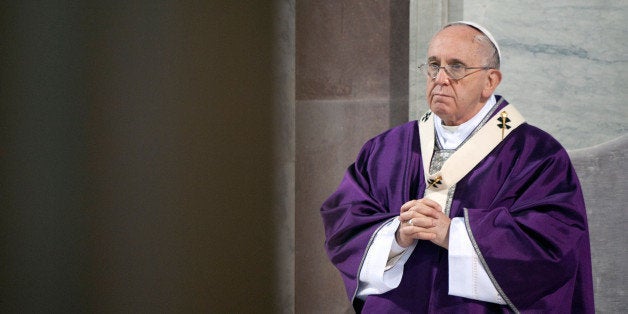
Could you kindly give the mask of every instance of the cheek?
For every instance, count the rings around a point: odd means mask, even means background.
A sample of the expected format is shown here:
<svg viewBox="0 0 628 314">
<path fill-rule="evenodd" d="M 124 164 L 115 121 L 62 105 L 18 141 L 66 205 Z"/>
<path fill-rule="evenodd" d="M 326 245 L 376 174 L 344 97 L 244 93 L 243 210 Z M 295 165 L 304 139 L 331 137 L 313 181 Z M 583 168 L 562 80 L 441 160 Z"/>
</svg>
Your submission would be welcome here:
<svg viewBox="0 0 628 314">
<path fill-rule="evenodd" d="M 440 88 L 438 88 L 436 84 L 430 83 L 429 82 L 426 86 L 426 96 L 429 100 L 432 96 L 432 92 L 433 93 L 435 89 L 440 90 L 442 89 Z"/>
<path fill-rule="evenodd" d="M 433 89 L 434 88 L 428 85 L 425 90 L 425 98 L 429 105 L 429 102 L 430 104 L 432 98 L 431 93 Z"/>
</svg>

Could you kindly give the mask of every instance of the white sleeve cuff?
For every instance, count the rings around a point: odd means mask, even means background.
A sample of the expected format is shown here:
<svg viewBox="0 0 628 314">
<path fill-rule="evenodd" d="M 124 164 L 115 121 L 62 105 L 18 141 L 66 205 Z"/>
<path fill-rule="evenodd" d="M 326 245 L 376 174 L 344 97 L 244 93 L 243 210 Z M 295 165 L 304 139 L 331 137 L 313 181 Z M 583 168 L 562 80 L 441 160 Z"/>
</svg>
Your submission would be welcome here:
<svg viewBox="0 0 628 314">
<path fill-rule="evenodd" d="M 474 249 L 466 229 L 464 218 L 460 217 L 452 218 L 450 227 L 448 260 L 449 266 L 449 294 L 462 297 L 499 304 L 507 304 L 498 292 L 480 261 L 478 256 Z"/>
<path fill-rule="evenodd" d="M 393 237 L 394 241 L 392 241 L 392 245 L 390 249 L 389 258 L 390 259 L 402 253 L 407 249 L 401 246 L 400 246 L 396 240 L 396 235 L 395 237 L 396 232 L 396 228 L 394 234 L 393 232 Z M 399 223 L 397 223 L 397 226 L 399 226 Z"/>
<path fill-rule="evenodd" d="M 396 288 L 400 283 L 403 273 L 403 267 L 414 249 L 416 242 L 409 247 L 404 249 L 397 244 L 395 237 L 395 233 L 399 225 L 399 220 L 395 218 L 384 225 L 375 235 L 371 245 L 367 250 L 359 276 L 359 285 L 357 295 L 358 298 L 363 299 L 368 295 L 375 294 L 381 294 Z M 402 252 L 395 253 L 400 248 Z"/>
</svg>

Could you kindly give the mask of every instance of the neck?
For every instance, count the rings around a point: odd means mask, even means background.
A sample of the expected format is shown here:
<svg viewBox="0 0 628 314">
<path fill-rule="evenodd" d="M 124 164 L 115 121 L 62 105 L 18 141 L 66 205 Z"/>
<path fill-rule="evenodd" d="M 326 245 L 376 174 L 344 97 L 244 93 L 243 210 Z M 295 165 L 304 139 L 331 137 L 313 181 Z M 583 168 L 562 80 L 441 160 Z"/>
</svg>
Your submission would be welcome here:
<svg viewBox="0 0 628 314">
<path fill-rule="evenodd" d="M 496 99 L 491 97 L 480 109 L 474 116 L 462 123 L 456 126 L 449 126 L 442 121 L 440 117 L 436 116 L 434 117 L 435 129 L 438 135 L 439 141 L 444 149 L 454 149 L 458 147 L 473 131 L 480 124 L 484 118 L 489 113 L 496 103 Z"/>
<path fill-rule="evenodd" d="M 483 98 L 479 100 L 481 101 L 475 104 L 472 111 L 461 117 L 441 117 L 442 120 L 444 125 L 449 126 L 458 126 L 468 121 L 474 117 L 478 112 L 480 112 L 489 99 L 490 97 L 488 98 Z"/>
</svg>

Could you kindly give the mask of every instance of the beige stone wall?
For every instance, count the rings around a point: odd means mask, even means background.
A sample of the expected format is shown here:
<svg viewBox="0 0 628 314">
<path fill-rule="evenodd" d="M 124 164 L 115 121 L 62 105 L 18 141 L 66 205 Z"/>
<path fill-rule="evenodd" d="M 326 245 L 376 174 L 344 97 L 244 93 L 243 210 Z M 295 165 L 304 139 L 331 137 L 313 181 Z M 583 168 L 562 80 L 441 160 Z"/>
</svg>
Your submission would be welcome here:
<svg viewBox="0 0 628 314">
<path fill-rule="evenodd" d="M 328 260 L 324 251 L 324 233 L 319 211 L 321 204 L 339 183 L 344 171 L 355 158 L 362 144 L 371 137 L 407 119 L 408 67 L 408 1 L 364 1 L 352 0 L 348 1 L 298 1 L 296 9 L 296 200 L 295 239 L 296 243 L 295 308 L 297 313 L 342 313 L 350 308 L 342 282 L 337 271 Z"/>
</svg>

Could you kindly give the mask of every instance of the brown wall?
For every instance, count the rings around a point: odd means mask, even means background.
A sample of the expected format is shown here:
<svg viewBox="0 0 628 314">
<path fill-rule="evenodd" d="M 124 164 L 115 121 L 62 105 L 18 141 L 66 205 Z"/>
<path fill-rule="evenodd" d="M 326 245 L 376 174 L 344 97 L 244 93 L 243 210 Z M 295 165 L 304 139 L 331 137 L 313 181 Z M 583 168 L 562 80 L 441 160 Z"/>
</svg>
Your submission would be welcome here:
<svg viewBox="0 0 628 314">
<path fill-rule="evenodd" d="M 296 243 L 295 306 L 297 313 L 340 313 L 350 308 L 339 274 L 328 260 L 324 251 L 324 234 L 319 212 L 320 205 L 339 183 L 345 169 L 354 159 L 361 145 L 369 138 L 388 128 L 407 121 L 408 81 L 408 23 L 409 1 L 333 1 L 298 1 L 296 7 L 296 196 L 295 239 Z"/>
<path fill-rule="evenodd" d="M 139 1 L 108 4 L 98 1 L 2 4 L 1 55 L 0 203 L 1 211 L 0 312 L 79 312 L 279 313 L 277 280 L 278 246 L 276 240 L 280 225 L 275 213 L 277 176 L 275 149 L 287 143 L 276 143 L 278 112 L 274 106 L 272 53 L 277 41 L 273 36 L 276 19 L 271 0 L 248 3 L 227 0 L 188 4 L 176 1 Z"/>
</svg>

